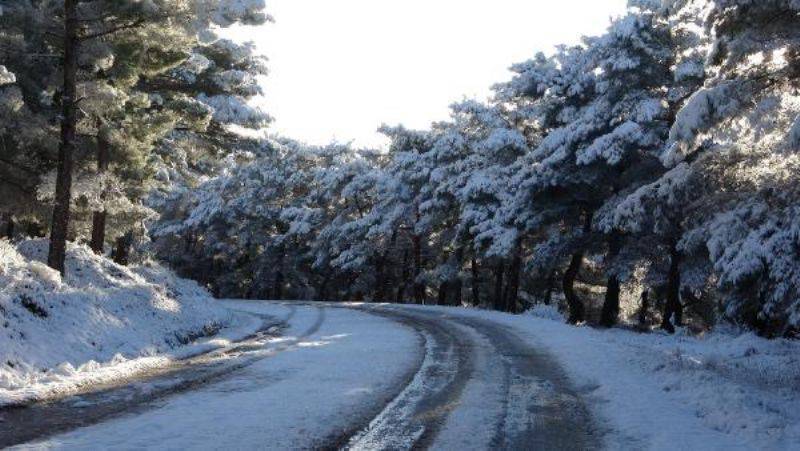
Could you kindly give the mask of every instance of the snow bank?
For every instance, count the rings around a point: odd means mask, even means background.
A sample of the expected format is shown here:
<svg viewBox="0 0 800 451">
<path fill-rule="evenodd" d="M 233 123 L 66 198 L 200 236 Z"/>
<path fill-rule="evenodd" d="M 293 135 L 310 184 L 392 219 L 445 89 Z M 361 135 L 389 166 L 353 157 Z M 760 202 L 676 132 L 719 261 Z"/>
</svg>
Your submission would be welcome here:
<svg viewBox="0 0 800 451">
<path fill-rule="evenodd" d="M 217 333 L 221 328 L 234 326 L 252 329 L 259 326 L 214 303 L 209 294 L 195 283 L 181 279 L 154 263 L 131 267 L 123 267 L 95 254 L 86 246 L 70 245 L 66 262 L 67 274 L 65 278 L 45 265 L 48 242 L 44 240 L 27 240 L 15 245 L 0 239 L 0 405 L 29 401 L 71 391 L 82 386 L 120 377 L 148 366 L 155 366 L 190 349 L 198 352 L 214 346 L 210 342 L 186 348 L 194 339 Z"/>
<path fill-rule="evenodd" d="M 675 337 L 660 333 L 643 334 L 621 329 L 602 330 L 569 326 L 552 308 L 539 308 L 527 315 L 514 316 L 495 312 L 415 306 L 442 310 L 449 314 L 484 318 L 508 326 L 533 346 L 546 349 L 561 362 L 579 392 L 583 395 L 601 422 L 608 449 L 638 449 L 661 450 L 688 449 L 758 449 L 793 450 L 800 449 L 800 351 L 800 341 L 768 340 L 735 330 L 722 330 L 698 337 L 678 333 Z"/>
</svg>

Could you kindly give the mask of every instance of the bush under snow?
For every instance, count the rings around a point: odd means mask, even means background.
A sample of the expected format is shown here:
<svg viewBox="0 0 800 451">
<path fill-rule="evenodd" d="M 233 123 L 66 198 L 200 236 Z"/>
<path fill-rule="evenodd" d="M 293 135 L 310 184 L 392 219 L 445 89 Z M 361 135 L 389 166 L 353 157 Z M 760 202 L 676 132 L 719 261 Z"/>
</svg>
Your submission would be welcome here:
<svg viewBox="0 0 800 451">
<path fill-rule="evenodd" d="M 68 250 L 65 278 L 45 265 L 48 244 L 47 240 L 27 240 L 16 245 L 0 239 L 0 404 L 31 398 L 31 387 L 61 383 L 102 368 L 121 364 L 132 358 L 154 356 L 186 344 L 196 337 L 208 335 L 233 322 L 232 313 L 216 304 L 206 291 L 195 283 L 178 278 L 170 271 L 153 263 L 130 267 L 120 266 L 105 258 L 95 255 L 87 246 L 71 245 Z"/>
</svg>

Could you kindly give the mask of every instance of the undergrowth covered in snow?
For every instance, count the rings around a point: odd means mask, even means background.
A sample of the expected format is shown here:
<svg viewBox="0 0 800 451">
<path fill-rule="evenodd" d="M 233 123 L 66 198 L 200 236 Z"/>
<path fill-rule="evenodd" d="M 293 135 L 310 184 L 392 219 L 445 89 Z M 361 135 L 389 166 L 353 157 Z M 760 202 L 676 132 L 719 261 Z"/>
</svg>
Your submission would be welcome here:
<svg viewBox="0 0 800 451">
<path fill-rule="evenodd" d="M 132 359 L 153 357 L 188 344 L 196 338 L 213 334 L 236 321 L 231 312 L 215 304 L 209 294 L 196 283 L 178 278 L 170 271 L 153 262 L 129 267 L 117 265 L 107 258 L 95 255 L 87 246 L 70 245 L 66 263 L 67 273 L 64 278 L 45 264 L 48 244 L 47 240 L 28 240 L 13 244 L 6 240 L 0 240 L 0 405 L 35 398 L 53 385 L 62 385 L 114 367 L 133 369 Z"/>
</svg>

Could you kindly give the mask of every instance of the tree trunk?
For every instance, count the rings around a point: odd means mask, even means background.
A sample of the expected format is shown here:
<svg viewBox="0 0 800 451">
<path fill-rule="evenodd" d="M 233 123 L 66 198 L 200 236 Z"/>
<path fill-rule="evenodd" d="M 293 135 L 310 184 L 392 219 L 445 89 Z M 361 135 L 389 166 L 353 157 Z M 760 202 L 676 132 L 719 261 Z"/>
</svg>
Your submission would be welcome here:
<svg viewBox="0 0 800 451">
<path fill-rule="evenodd" d="M 442 306 L 447 306 L 447 298 L 449 286 L 449 281 L 445 280 L 445 281 L 441 282 L 438 293 L 438 301 L 437 305 Z"/>
<path fill-rule="evenodd" d="M 583 257 L 582 250 L 573 254 L 569 265 L 563 276 L 562 285 L 565 298 L 569 308 L 569 313 L 568 322 L 572 324 L 576 324 L 584 320 L 584 307 L 582 301 L 577 295 L 574 290 L 574 283 L 582 265 Z"/>
<path fill-rule="evenodd" d="M 612 270 L 612 274 L 608 276 L 606 292 L 601 315 L 601 325 L 605 327 L 612 327 L 617 323 L 620 309 L 620 282 L 618 277 Z M 618 255 L 621 249 L 622 241 L 622 237 L 620 233 L 616 231 L 612 231 L 609 237 L 608 244 L 608 251 L 606 260 L 607 266 L 611 264 Z"/>
<path fill-rule="evenodd" d="M 317 297 L 319 301 L 326 301 L 328 296 L 327 295 L 327 288 L 330 280 L 330 276 L 329 273 L 326 273 L 319 288 Z"/>
<path fill-rule="evenodd" d="M 404 250 L 403 258 L 402 271 L 402 280 L 400 285 L 397 291 L 396 300 L 396 304 L 404 303 L 405 292 L 407 287 L 409 283 L 409 277 L 410 273 L 409 268 L 409 251 L 407 247 Z"/>
<path fill-rule="evenodd" d="M 463 302 L 463 296 L 462 292 L 463 288 L 463 283 L 461 275 L 461 272 L 463 268 L 464 252 L 464 246 L 459 246 L 455 249 L 453 266 L 455 271 L 455 278 L 449 281 L 449 289 L 452 293 L 452 300 L 451 305 L 456 306 L 461 306 Z"/>
<path fill-rule="evenodd" d="M 413 282 L 415 303 L 419 304 L 423 304 L 425 295 L 425 285 L 418 280 L 421 272 L 422 263 L 421 254 L 421 237 L 416 234 L 412 236 L 413 252 L 414 263 Z"/>
<path fill-rule="evenodd" d="M 117 264 L 125 266 L 129 265 L 130 254 L 130 250 L 133 243 L 133 232 L 127 232 L 126 234 L 116 239 L 116 246 L 115 250 L 113 254 L 113 259 Z"/>
<path fill-rule="evenodd" d="M 680 301 L 680 286 L 681 282 L 680 267 L 682 256 L 677 247 L 677 242 L 674 241 L 670 243 L 670 265 L 667 276 L 666 299 L 661 327 L 670 333 L 675 333 L 675 325 L 680 326 L 682 321 L 682 307 Z M 675 320 L 674 325 L 672 321 L 673 316 Z"/>
<path fill-rule="evenodd" d="M 620 308 L 620 283 L 618 277 L 613 275 L 608 278 L 604 302 L 601 315 L 601 325 L 605 327 L 612 327 L 617 324 Z"/>
<path fill-rule="evenodd" d="M 283 296 L 283 283 L 284 277 L 282 271 L 278 270 L 275 275 L 274 283 L 273 288 L 273 300 L 282 300 Z"/>
<path fill-rule="evenodd" d="M 452 289 L 454 296 L 452 305 L 459 307 L 463 305 L 463 283 L 461 278 L 457 278 L 453 283 L 453 289 Z"/>
<path fill-rule="evenodd" d="M 283 270 L 284 260 L 284 256 L 285 255 L 281 254 L 276 269 L 275 277 L 273 283 L 273 292 L 272 294 L 273 300 L 282 300 L 283 296 L 283 287 L 284 277 Z"/>
<path fill-rule="evenodd" d="M 505 265 L 503 260 L 500 260 L 495 268 L 495 276 L 494 297 L 493 302 L 495 310 L 502 311 L 503 309 L 502 289 L 503 287 L 503 277 L 505 270 Z"/>
<path fill-rule="evenodd" d="M 508 277 L 504 299 L 504 310 L 511 313 L 517 313 L 518 301 L 518 297 L 522 259 L 522 244 L 520 239 L 516 241 L 514 254 L 508 272 Z"/>
<path fill-rule="evenodd" d="M 385 295 L 386 281 L 385 260 L 384 256 L 379 256 L 376 265 L 376 277 L 375 288 L 374 301 L 378 303 L 384 302 Z"/>
<path fill-rule="evenodd" d="M 474 307 L 480 305 L 480 293 L 479 270 L 477 260 L 473 257 L 471 260 L 471 281 L 472 301 Z"/>
<path fill-rule="evenodd" d="M 641 295 L 640 309 L 638 313 L 638 323 L 641 328 L 645 328 L 647 325 L 647 313 L 649 309 L 649 289 L 644 289 Z"/>
<path fill-rule="evenodd" d="M 552 269 L 548 274 L 546 282 L 546 288 L 545 295 L 543 301 L 545 305 L 550 305 L 552 301 L 552 294 L 554 287 L 555 281 L 554 283 L 556 269 Z"/>
<path fill-rule="evenodd" d="M 93 220 L 92 235 L 90 247 L 97 255 L 102 255 L 104 250 L 107 212 L 104 207 L 102 210 L 93 212 Z M 109 155 L 110 145 L 106 139 L 101 135 L 97 142 L 98 150 L 97 154 L 98 174 L 101 175 L 107 171 L 109 163 Z M 105 200 L 105 189 L 101 194 L 101 200 Z"/>
<path fill-rule="evenodd" d="M 62 113 L 61 124 L 61 140 L 58 153 L 58 164 L 48 257 L 48 265 L 63 275 L 65 270 L 66 243 L 70 218 L 70 206 L 72 183 L 73 157 L 75 146 L 77 115 L 77 101 L 76 96 L 78 61 L 78 28 L 79 24 L 77 14 L 78 0 L 64 0 L 64 47 Z"/>
<path fill-rule="evenodd" d="M 563 276 L 562 284 L 563 292 L 569 308 L 569 312 L 568 323 L 575 324 L 585 320 L 585 309 L 582 301 L 575 292 L 574 287 L 574 283 L 582 265 L 584 254 L 583 244 L 581 244 L 578 251 L 573 254 L 569 265 Z M 591 232 L 592 214 L 587 212 L 585 215 L 583 230 L 583 238 L 586 240 Z"/>
<path fill-rule="evenodd" d="M 14 217 L 10 214 L 7 218 L 7 222 L 5 227 L 4 234 L 9 240 L 13 240 L 15 231 L 15 224 Z"/>
<path fill-rule="evenodd" d="M 389 279 L 389 273 L 388 269 L 389 259 L 389 251 L 393 248 L 396 241 L 396 231 L 392 233 L 392 234 L 388 245 L 380 255 L 376 270 L 377 277 L 376 278 L 376 287 L 375 302 L 384 302 L 387 295 Z"/>
<path fill-rule="evenodd" d="M 184 241 L 184 253 L 188 253 L 192 251 L 192 240 L 193 242 L 192 236 L 192 232 L 190 231 L 185 233 L 183 237 Z"/>
</svg>

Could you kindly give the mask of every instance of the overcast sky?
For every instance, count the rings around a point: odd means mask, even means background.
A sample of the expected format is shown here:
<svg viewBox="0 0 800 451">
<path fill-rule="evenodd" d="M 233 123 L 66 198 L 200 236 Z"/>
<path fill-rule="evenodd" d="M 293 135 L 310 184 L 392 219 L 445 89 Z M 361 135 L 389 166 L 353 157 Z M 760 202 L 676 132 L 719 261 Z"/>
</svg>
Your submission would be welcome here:
<svg viewBox="0 0 800 451">
<path fill-rule="evenodd" d="M 581 36 L 601 33 L 608 26 L 610 18 L 624 12 L 626 0 L 269 0 L 266 5 L 277 22 L 260 27 L 237 30 L 234 36 L 255 41 L 261 51 L 270 58 L 271 75 L 264 79 L 265 98 L 259 101 L 276 119 L 270 131 L 315 144 L 324 144 L 332 140 L 353 141 L 360 145 L 381 145 L 385 141 L 375 130 L 381 123 L 402 124 L 415 128 L 425 128 L 433 121 L 447 119 L 449 104 L 465 97 L 487 98 L 491 84 L 509 79 L 508 67 L 513 63 L 528 59 L 537 51 L 550 52 L 557 43 L 577 43 Z"/>
</svg>

